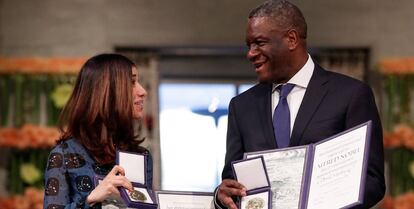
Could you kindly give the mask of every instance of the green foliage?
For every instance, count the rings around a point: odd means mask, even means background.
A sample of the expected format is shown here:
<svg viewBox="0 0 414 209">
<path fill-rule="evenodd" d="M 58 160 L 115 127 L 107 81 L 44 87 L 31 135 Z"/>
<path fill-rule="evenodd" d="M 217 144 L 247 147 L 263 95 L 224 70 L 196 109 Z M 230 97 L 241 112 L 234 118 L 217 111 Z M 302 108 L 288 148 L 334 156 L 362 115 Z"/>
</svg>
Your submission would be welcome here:
<svg viewBox="0 0 414 209">
<path fill-rule="evenodd" d="M 412 128 L 413 128 L 414 116 L 414 103 L 413 99 L 414 93 L 413 91 L 414 87 L 414 75 L 410 74 L 401 74 L 397 75 L 388 75 L 384 76 L 384 87 L 385 93 L 383 103 L 383 109 L 382 120 L 385 131 L 389 133 L 393 131 L 394 127 L 400 124 L 405 124 Z M 413 148 L 402 146 L 386 149 L 386 158 L 388 162 L 389 168 L 388 174 L 389 178 L 389 186 L 388 190 L 392 196 L 396 196 L 414 189 L 414 152 Z M 408 140 L 414 140 L 413 138 Z"/>
<path fill-rule="evenodd" d="M 65 104 L 71 92 L 75 77 L 74 75 L 53 75 L 41 74 L 37 75 L 25 74 L 0 74 L 0 127 L 20 127 L 26 123 L 55 126 L 61 110 Z"/>
<path fill-rule="evenodd" d="M 0 128 L 9 127 L 20 127 L 28 123 L 38 125 L 56 126 L 60 111 L 65 104 L 70 93 L 75 80 L 75 75 L 29 74 L 17 73 L 19 74 L 0 74 Z M 4 148 L 0 147 L 0 151 L 7 153 L 6 156 L 9 160 L 5 165 L 7 166 L 8 176 L 7 186 L 10 194 L 21 194 L 27 186 L 31 186 L 39 188 L 43 188 L 43 176 L 49 151 L 48 149 L 36 149 L 32 148 L 18 149 Z M 29 145 L 22 147 L 31 147 Z"/>
</svg>

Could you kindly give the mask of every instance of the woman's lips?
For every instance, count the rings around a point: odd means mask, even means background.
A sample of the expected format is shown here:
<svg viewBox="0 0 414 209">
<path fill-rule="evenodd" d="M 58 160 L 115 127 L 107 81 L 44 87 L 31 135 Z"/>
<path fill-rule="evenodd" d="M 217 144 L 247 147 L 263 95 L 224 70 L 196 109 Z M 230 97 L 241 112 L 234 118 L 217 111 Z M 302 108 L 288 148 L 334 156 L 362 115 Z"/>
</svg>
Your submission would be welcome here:
<svg viewBox="0 0 414 209">
<path fill-rule="evenodd" d="M 142 100 L 140 101 L 135 101 L 134 104 L 136 107 L 143 108 L 143 105 L 144 101 Z"/>
</svg>

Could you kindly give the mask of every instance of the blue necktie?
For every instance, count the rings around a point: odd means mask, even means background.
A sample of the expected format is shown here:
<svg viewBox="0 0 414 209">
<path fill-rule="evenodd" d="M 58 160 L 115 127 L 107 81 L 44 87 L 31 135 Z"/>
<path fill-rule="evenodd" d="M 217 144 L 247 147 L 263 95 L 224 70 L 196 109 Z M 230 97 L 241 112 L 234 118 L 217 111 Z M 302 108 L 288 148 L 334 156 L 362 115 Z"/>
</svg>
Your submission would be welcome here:
<svg viewBox="0 0 414 209">
<path fill-rule="evenodd" d="M 288 104 L 286 98 L 295 85 L 293 84 L 284 84 L 286 85 L 281 85 L 277 87 L 280 91 L 279 101 L 275 109 L 273 117 L 273 124 L 275 137 L 279 148 L 284 148 L 289 146 L 290 136 L 290 112 Z"/>
</svg>

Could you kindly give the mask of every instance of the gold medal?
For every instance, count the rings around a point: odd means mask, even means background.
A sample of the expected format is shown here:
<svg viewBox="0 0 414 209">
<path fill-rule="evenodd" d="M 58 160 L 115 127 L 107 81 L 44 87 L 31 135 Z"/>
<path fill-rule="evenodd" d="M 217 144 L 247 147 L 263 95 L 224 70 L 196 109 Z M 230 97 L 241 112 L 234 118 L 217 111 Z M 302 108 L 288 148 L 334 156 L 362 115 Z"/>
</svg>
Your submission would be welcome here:
<svg viewBox="0 0 414 209">
<path fill-rule="evenodd" d="M 145 195 L 141 192 L 137 190 L 133 190 L 130 194 L 131 199 L 135 200 L 136 201 L 146 201 L 147 199 Z"/>
<path fill-rule="evenodd" d="M 265 201 L 261 198 L 257 197 L 256 198 L 250 199 L 247 204 L 245 208 L 248 209 L 260 209 L 264 208 L 265 204 Z"/>
</svg>

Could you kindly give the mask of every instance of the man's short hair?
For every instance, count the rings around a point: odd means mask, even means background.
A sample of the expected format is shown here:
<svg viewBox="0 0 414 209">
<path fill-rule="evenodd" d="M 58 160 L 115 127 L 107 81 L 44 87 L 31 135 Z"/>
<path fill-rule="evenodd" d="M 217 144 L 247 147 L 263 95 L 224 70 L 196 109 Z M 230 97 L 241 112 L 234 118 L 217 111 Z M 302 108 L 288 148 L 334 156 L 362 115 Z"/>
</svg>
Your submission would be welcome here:
<svg viewBox="0 0 414 209">
<path fill-rule="evenodd" d="M 290 2 L 286 0 L 268 0 L 252 10 L 249 15 L 249 19 L 257 17 L 272 17 L 281 29 L 295 29 L 298 31 L 300 38 L 306 39 L 307 33 L 307 25 L 304 17 L 302 13 L 299 8 Z"/>
</svg>

